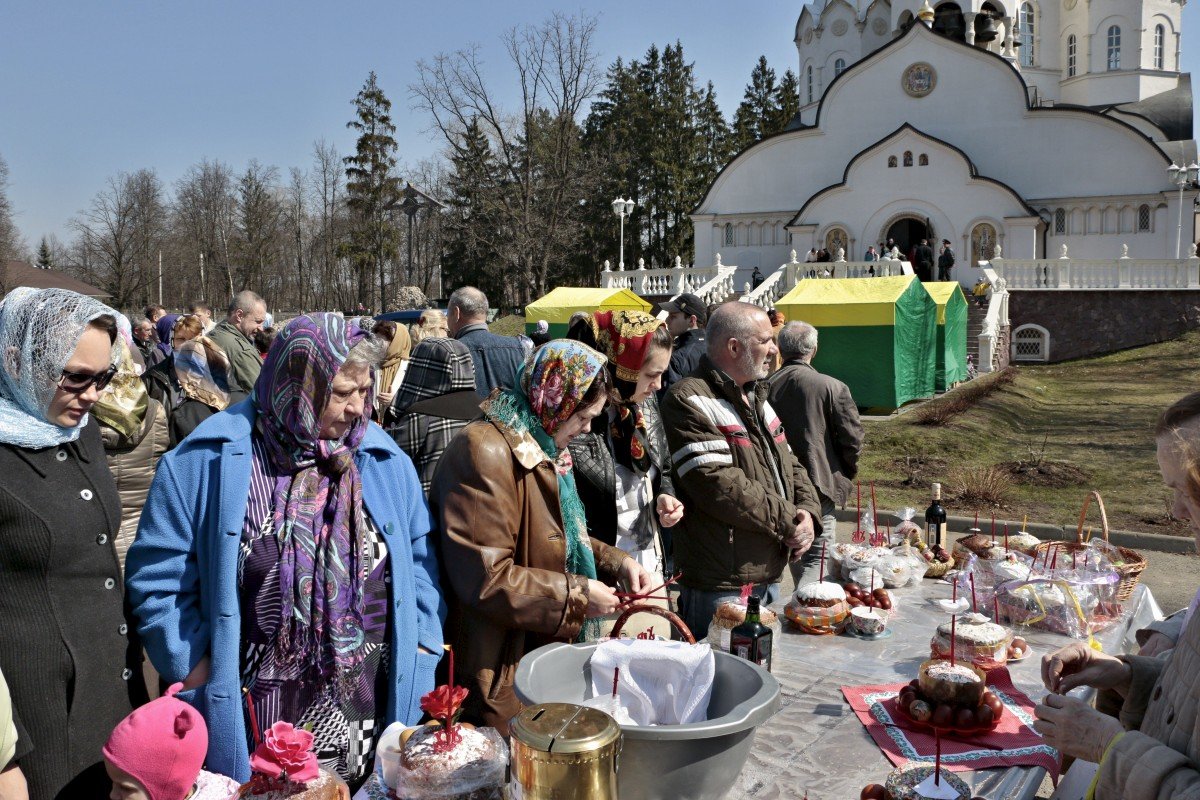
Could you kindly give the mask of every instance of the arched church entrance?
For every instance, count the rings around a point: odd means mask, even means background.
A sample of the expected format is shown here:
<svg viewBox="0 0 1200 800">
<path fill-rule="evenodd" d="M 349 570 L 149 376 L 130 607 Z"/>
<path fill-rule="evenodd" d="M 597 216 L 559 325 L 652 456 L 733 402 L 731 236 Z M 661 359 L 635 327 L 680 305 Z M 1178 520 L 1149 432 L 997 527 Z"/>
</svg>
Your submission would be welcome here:
<svg viewBox="0 0 1200 800">
<path fill-rule="evenodd" d="M 891 224 L 885 233 L 884 241 L 893 240 L 899 251 L 907 257 L 923 238 L 934 241 L 934 232 L 928 220 L 914 217 L 902 217 Z"/>
</svg>

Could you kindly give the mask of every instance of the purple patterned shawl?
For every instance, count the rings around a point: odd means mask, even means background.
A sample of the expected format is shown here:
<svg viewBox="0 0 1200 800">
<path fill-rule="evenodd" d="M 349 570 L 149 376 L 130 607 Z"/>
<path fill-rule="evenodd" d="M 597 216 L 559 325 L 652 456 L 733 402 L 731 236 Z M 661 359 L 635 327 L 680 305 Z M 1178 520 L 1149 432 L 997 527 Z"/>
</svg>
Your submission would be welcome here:
<svg viewBox="0 0 1200 800">
<path fill-rule="evenodd" d="M 360 474 L 353 459 L 369 425 L 365 416 L 353 424 L 341 440 L 319 439 L 320 419 L 331 393 L 330 384 L 353 346 L 366 336 L 364 331 L 335 314 L 315 313 L 292 320 L 273 342 L 256 385 L 254 401 L 259 413 L 257 427 L 271 460 L 279 473 L 272 498 L 273 526 L 280 543 L 281 623 L 275 645 L 283 661 L 309 665 L 323 683 L 332 680 L 339 691 L 349 687 L 362 660 L 363 628 L 363 587 L 370 565 L 366 547 Z M 363 408 L 371 409 L 371 397 Z"/>
</svg>

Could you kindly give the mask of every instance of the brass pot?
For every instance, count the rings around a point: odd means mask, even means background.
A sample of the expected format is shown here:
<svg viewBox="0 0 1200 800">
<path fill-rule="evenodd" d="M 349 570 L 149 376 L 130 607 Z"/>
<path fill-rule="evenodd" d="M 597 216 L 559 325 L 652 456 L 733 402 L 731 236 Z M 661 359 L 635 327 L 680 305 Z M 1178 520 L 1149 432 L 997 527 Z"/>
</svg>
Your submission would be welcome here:
<svg viewBox="0 0 1200 800">
<path fill-rule="evenodd" d="M 617 800 L 617 761 L 621 745 L 621 729 L 614 719 L 600 710 L 567 703 L 546 703 L 527 707 L 510 722 L 512 776 L 515 783 L 519 784 L 524 800 Z"/>
</svg>

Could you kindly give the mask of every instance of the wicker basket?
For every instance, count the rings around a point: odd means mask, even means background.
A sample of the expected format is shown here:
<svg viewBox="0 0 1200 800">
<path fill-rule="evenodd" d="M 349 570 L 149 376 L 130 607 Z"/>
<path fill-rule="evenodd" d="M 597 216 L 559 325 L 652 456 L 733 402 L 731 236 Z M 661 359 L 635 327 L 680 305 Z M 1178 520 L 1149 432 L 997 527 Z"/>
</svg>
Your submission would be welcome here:
<svg viewBox="0 0 1200 800">
<path fill-rule="evenodd" d="M 1040 559 L 1052 559 L 1054 549 L 1061 549 L 1067 556 L 1084 550 L 1088 547 L 1083 541 L 1083 530 L 1090 503 L 1094 497 L 1100 514 L 1102 534 L 1105 542 L 1109 542 L 1109 525 L 1103 500 L 1099 492 L 1093 490 L 1085 499 L 1077 527 L 1076 540 L 1072 542 L 1043 542 L 1035 549 L 1034 564 Z M 1120 577 L 1116 597 L 1122 603 L 1130 598 L 1144 571 L 1148 565 L 1148 559 L 1132 549 L 1116 546 L 1125 564 L 1113 567 Z"/>
</svg>

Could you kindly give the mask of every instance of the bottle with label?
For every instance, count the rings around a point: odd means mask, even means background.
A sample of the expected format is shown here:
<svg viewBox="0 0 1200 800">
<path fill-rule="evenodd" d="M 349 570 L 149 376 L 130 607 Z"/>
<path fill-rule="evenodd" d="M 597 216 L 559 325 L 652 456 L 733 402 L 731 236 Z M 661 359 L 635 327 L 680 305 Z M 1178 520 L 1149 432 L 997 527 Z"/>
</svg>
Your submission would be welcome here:
<svg viewBox="0 0 1200 800">
<path fill-rule="evenodd" d="M 931 548 L 938 546 L 944 549 L 947 545 L 947 515 L 946 510 L 941 503 L 941 483 L 932 483 L 932 500 L 931 504 L 925 513 L 926 527 L 926 544 Z"/>
<path fill-rule="evenodd" d="M 730 653 L 757 664 L 770 672 L 773 646 L 773 631 L 760 621 L 760 599 L 752 594 L 747 601 L 747 611 L 745 620 L 730 631 Z"/>
</svg>

